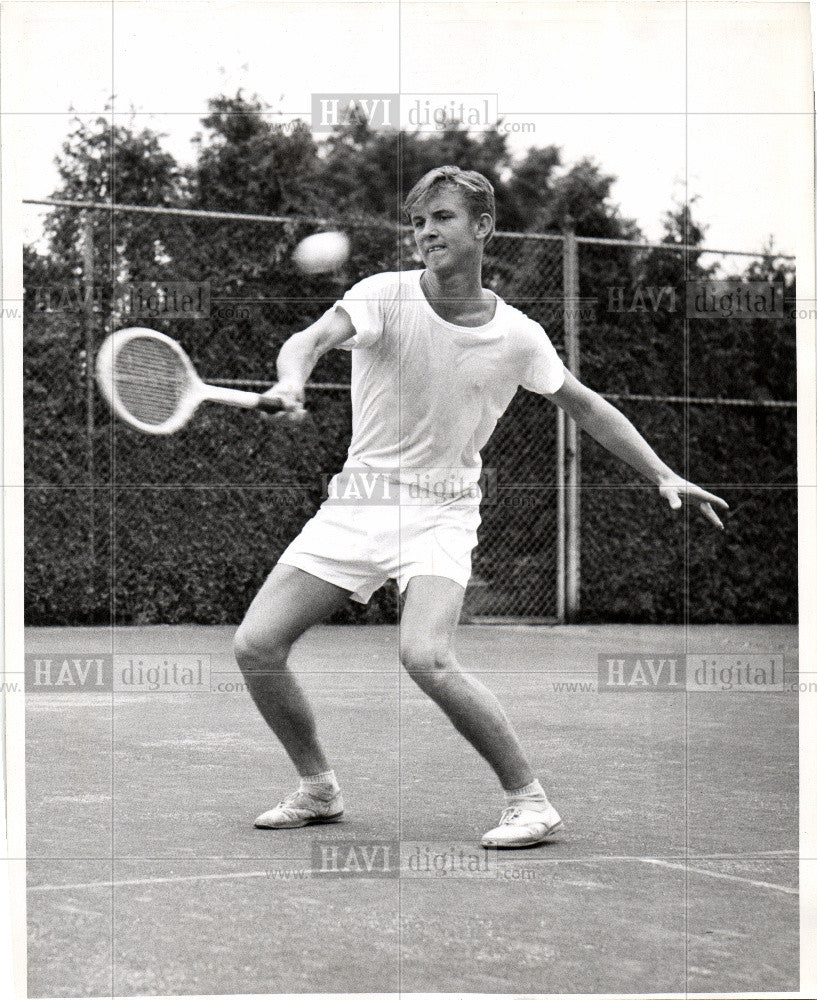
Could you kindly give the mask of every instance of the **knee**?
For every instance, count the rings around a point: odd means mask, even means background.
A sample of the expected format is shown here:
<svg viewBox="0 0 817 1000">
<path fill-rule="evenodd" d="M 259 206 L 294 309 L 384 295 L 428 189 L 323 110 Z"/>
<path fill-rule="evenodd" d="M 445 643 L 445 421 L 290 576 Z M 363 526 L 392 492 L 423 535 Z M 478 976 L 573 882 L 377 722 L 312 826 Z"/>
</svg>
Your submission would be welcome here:
<svg viewBox="0 0 817 1000">
<path fill-rule="evenodd" d="M 418 681 L 422 679 L 431 682 L 436 678 L 442 676 L 451 663 L 452 656 L 448 643 L 443 641 L 423 640 L 406 637 L 401 644 L 400 659 L 402 664 L 412 678 Z"/>
<path fill-rule="evenodd" d="M 260 633 L 245 621 L 239 627 L 234 637 L 233 644 L 234 655 L 242 672 L 247 673 L 284 667 L 291 647 L 291 642 L 273 630 Z"/>
</svg>

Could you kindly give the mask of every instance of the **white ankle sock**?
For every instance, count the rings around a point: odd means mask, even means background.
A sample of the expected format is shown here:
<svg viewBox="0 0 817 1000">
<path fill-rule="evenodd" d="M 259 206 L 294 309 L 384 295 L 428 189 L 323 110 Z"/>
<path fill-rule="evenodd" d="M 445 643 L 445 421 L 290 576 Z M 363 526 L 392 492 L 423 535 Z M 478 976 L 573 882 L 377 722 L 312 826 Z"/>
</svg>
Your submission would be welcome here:
<svg viewBox="0 0 817 1000">
<path fill-rule="evenodd" d="M 331 798 L 340 791 L 334 770 L 328 771 L 301 777 L 299 790 L 314 796 L 318 798 L 327 799 Z"/>
<path fill-rule="evenodd" d="M 530 783 L 517 789 L 508 790 L 504 790 L 505 801 L 509 805 L 524 805 L 530 808 L 538 808 L 543 809 L 550 804 L 538 778 Z"/>
</svg>

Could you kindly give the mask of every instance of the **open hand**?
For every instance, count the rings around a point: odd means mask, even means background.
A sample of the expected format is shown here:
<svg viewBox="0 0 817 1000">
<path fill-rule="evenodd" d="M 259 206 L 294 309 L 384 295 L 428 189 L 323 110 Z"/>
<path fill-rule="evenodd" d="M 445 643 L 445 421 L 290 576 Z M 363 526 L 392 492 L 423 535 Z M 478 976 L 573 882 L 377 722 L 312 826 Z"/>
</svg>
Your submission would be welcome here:
<svg viewBox="0 0 817 1000">
<path fill-rule="evenodd" d="M 728 504 L 721 498 L 677 476 L 659 483 L 659 494 L 666 499 L 672 509 L 678 509 L 682 507 L 683 499 L 693 503 L 697 503 L 703 515 L 717 527 L 723 529 L 724 525 L 713 508 L 713 505 L 725 510 L 729 509 Z"/>
</svg>

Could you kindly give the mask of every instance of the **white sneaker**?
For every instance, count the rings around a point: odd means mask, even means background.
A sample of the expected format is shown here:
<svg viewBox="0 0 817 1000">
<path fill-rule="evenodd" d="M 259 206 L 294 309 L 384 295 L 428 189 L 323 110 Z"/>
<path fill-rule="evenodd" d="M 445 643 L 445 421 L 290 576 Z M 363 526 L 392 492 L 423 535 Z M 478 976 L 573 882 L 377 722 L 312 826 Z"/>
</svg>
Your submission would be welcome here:
<svg viewBox="0 0 817 1000">
<path fill-rule="evenodd" d="M 310 824 L 338 822 L 342 817 L 344 807 L 342 797 L 339 791 L 329 800 L 321 799 L 303 791 L 297 790 L 272 809 L 260 815 L 254 822 L 254 827 L 272 829 L 285 829 L 302 827 Z"/>
<path fill-rule="evenodd" d="M 507 807 L 502 813 L 499 825 L 485 833 L 481 842 L 484 848 L 519 848 L 532 846 L 544 842 L 563 829 L 563 824 L 557 810 L 549 803 L 543 811 L 518 805 Z"/>
</svg>

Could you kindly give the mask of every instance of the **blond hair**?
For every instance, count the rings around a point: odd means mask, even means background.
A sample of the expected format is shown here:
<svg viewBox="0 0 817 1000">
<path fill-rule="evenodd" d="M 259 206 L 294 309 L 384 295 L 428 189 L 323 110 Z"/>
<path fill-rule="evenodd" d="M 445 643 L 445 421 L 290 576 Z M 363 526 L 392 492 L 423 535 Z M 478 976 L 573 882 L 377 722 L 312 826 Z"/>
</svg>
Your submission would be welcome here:
<svg viewBox="0 0 817 1000">
<path fill-rule="evenodd" d="M 477 171 L 465 170 L 453 165 L 446 165 L 429 170 L 412 188 L 407 195 L 404 202 L 404 211 L 409 220 L 412 207 L 427 197 L 437 187 L 445 183 L 461 190 L 472 217 L 477 218 L 483 214 L 488 214 L 492 220 L 490 236 L 493 232 L 496 214 L 494 189 L 486 177 Z"/>
</svg>

